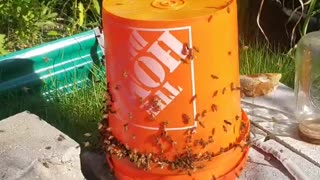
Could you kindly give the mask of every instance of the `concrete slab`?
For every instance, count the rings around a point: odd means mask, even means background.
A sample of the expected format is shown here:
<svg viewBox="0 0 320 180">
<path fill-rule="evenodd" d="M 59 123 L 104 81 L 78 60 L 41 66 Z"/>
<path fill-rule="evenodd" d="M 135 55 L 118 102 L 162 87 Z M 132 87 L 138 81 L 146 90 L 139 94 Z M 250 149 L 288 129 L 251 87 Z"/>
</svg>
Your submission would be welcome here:
<svg viewBox="0 0 320 180">
<path fill-rule="evenodd" d="M 27 112 L 23 112 L 16 115 L 0 121 L 0 179 L 5 180 L 13 180 L 17 179 L 22 180 L 33 180 L 37 179 L 54 180 L 68 180 L 75 179 L 80 180 L 84 178 L 81 172 L 79 153 L 80 155 L 80 149 L 79 144 L 38 117 Z"/>
</svg>

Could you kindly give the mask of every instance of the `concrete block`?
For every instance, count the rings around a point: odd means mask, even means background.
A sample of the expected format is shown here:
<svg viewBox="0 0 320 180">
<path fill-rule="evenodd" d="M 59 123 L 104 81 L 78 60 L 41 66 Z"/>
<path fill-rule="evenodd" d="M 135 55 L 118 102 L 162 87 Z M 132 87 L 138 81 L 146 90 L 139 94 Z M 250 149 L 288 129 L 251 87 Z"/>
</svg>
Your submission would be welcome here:
<svg viewBox="0 0 320 180">
<path fill-rule="evenodd" d="M 0 179 L 5 180 L 13 180 L 17 179 L 22 180 L 33 180 L 37 179 L 46 180 L 68 180 L 75 179 L 79 180 L 84 179 L 81 171 L 80 162 L 80 148 L 79 144 L 52 126 L 35 115 L 25 112 L 24 112 L 0 121 Z"/>
</svg>

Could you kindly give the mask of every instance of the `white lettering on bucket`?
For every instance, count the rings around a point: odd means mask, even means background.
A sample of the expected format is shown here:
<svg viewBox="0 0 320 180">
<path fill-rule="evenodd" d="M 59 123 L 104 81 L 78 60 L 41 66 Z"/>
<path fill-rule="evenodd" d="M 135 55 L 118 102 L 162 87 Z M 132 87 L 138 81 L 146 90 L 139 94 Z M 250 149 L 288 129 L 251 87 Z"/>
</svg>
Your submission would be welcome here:
<svg viewBox="0 0 320 180">
<path fill-rule="evenodd" d="M 177 39 L 171 32 L 180 30 L 185 30 L 188 32 L 189 46 L 192 47 L 191 31 L 191 27 L 187 27 L 164 29 L 159 29 L 137 28 L 131 27 L 132 32 L 129 41 L 130 48 L 129 49 L 133 63 L 134 76 L 132 78 L 134 83 L 133 84 L 134 94 L 138 96 L 145 103 L 139 107 L 142 108 L 146 107 L 145 104 L 150 103 L 149 100 L 150 97 L 158 99 L 158 103 L 159 109 L 149 108 L 145 111 L 154 117 L 155 117 L 167 107 L 183 92 L 183 88 L 178 85 L 174 85 L 166 79 L 167 76 L 175 72 L 176 69 L 182 64 L 180 58 L 186 58 L 186 55 L 182 54 L 184 44 Z M 151 44 L 143 38 L 142 32 L 154 32 L 161 33 L 159 37 Z M 192 84 L 192 97 L 195 93 L 194 71 L 193 62 L 190 62 L 191 66 Z M 167 128 L 167 130 L 182 130 L 197 126 L 197 122 L 194 122 L 194 126 Z M 158 130 L 158 128 L 136 125 L 137 126 L 145 129 Z M 193 114 L 196 115 L 196 100 L 193 103 Z M 143 55 L 138 54 L 143 51 L 148 52 Z"/>
</svg>

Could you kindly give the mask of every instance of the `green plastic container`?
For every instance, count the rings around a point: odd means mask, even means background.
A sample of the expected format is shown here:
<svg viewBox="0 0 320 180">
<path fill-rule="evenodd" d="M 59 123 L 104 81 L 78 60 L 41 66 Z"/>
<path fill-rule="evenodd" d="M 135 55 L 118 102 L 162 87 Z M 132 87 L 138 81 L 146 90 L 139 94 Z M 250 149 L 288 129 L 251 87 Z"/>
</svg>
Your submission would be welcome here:
<svg viewBox="0 0 320 180">
<path fill-rule="evenodd" d="M 58 91 L 68 93 L 76 86 L 76 87 L 80 88 L 89 83 L 92 78 L 92 73 L 95 73 L 94 69 L 94 64 L 101 68 L 103 53 L 98 41 L 100 35 L 97 35 L 98 29 L 94 29 L 86 32 L 54 41 L 30 48 L 19 51 L 0 57 L 0 93 L 15 89 L 21 89 L 40 88 L 43 95 L 46 96 Z"/>
</svg>

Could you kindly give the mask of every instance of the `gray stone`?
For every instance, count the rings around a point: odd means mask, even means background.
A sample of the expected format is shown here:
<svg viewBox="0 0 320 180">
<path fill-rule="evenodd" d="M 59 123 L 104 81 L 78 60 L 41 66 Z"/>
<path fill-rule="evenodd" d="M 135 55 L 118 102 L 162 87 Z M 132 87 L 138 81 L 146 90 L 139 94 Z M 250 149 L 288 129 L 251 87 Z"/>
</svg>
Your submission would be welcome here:
<svg viewBox="0 0 320 180">
<path fill-rule="evenodd" d="M 81 172 L 79 153 L 80 155 L 80 149 L 79 144 L 38 117 L 27 112 L 23 112 L 16 115 L 0 121 L 0 179 L 5 180 L 13 180 L 17 179 L 22 180 L 32 180 L 36 179 L 55 180 L 68 180 L 75 179 L 80 180 L 84 178 Z"/>
</svg>

